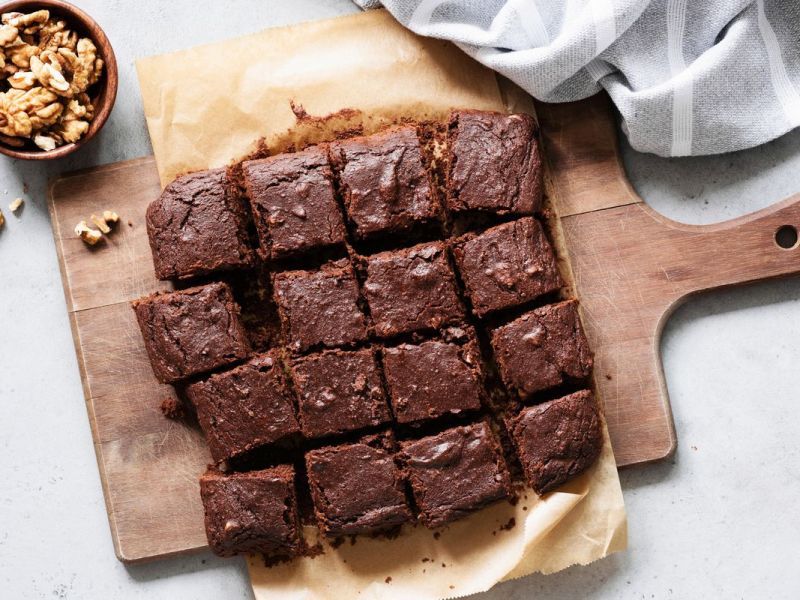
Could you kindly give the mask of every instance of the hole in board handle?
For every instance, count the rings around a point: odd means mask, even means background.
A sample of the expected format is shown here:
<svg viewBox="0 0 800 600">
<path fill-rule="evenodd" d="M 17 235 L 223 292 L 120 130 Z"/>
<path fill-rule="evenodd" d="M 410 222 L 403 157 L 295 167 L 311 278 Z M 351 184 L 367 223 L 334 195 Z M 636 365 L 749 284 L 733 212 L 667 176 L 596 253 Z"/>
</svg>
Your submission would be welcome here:
<svg viewBox="0 0 800 600">
<path fill-rule="evenodd" d="M 775 241 L 778 246 L 783 249 L 787 249 L 787 250 L 796 248 L 798 244 L 798 232 L 797 228 L 791 225 L 784 225 L 777 229 L 775 233 Z"/>
</svg>

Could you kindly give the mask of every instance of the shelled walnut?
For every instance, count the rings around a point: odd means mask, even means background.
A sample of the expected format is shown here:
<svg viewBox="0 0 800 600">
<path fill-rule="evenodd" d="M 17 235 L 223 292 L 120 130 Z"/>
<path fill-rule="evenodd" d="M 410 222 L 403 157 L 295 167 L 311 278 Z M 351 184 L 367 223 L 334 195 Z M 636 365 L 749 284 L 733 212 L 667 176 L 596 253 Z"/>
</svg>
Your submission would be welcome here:
<svg viewBox="0 0 800 600">
<path fill-rule="evenodd" d="M 29 14 L 15 13 L 3 13 L 0 28 L 0 142 L 13 147 L 23 147 L 27 138 L 43 150 L 52 150 L 64 144 L 76 142 L 87 132 L 95 110 L 86 90 L 102 76 L 104 62 L 97 55 L 97 48 L 90 38 L 80 38 L 64 20 L 52 18 L 48 10 L 40 10 Z"/>
</svg>

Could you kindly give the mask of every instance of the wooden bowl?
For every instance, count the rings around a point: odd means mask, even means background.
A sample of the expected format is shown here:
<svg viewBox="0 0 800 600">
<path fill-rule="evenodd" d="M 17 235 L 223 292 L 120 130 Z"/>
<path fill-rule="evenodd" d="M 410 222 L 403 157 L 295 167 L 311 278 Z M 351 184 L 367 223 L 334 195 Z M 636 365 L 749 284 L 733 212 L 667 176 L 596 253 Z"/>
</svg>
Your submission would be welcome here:
<svg viewBox="0 0 800 600">
<path fill-rule="evenodd" d="M 68 23 L 68 28 L 77 31 L 79 37 L 89 37 L 97 47 L 97 54 L 104 62 L 103 72 L 99 80 L 87 90 L 95 108 L 95 116 L 86 133 L 76 142 L 63 145 L 49 151 L 42 150 L 35 146 L 32 141 L 27 141 L 24 147 L 14 148 L 0 142 L 0 153 L 17 159 L 34 160 L 47 160 L 59 158 L 74 152 L 96 135 L 106 122 L 116 100 L 118 84 L 118 71 L 114 52 L 106 35 L 97 23 L 81 9 L 61 0 L 45 0 L 31 1 L 17 0 L 0 5 L 0 14 L 11 12 L 28 13 L 43 9 L 49 10 L 52 15 L 63 19 Z"/>
</svg>

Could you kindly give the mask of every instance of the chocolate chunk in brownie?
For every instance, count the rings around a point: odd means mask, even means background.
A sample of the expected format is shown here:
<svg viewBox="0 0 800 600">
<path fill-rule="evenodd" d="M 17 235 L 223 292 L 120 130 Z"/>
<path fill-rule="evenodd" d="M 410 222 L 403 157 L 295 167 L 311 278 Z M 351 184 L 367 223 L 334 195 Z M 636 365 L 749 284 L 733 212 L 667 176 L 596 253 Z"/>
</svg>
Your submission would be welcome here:
<svg viewBox="0 0 800 600">
<path fill-rule="evenodd" d="M 403 232 L 415 227 L 428 224 L 437 218 L 438 214 L 428 173 L 423 164 L 420 143 L 414 126 L 403 126 L 370 136 L 353 138 L 330 145 L 331 161 L 338 173 L 343 201 L 356 238 L 364 240 L 379 234 Z"/>
<path fill-rule="evenodd" d="M 171 383 L 234 363 L 247 357 L 250 352 L 250 346 L 239 319 L 239 308 L 233 298 L 230 287 L 222 282 L 174 292 L 153 294 L 132 303 L 144 340 L 144 344 L 155 375 L 161 382 Z"/>
<path fill-rule="evenodd" d="M 356 351 L 331 350 L 293 360 L 290 371 L 298 393 L 298 409 L 303 436 L 314 438 L 347 432 L 388 423 L 391 417 L 383 390 L 376 360 L 372 350 L 364 349 Z"/>
<path fill-rule="evenodd" d="M 492 331 L 491 343 L 502 379 L 508 388 L 515 391 L 523 398 L 536 392 L 560 385 L 566 381 L 582 379 L 590 374 L 594 362 L 579 319 L 576 301 L 571 300 L 545 306 L 524 314 L 515 320 Z"/>
<path fill-rule="evenodd" d="M 319 347 L 343 347 L 365 340 L 367 336 L 367 321 L 358 304 L 359 292 L 352 265 L 345 259 L 324 265 L 317 271 L 293 271 L 277 273 L 274 278 L 274 291 L 286 343 L 293 352 L 302 352 Z"/>
<path fill-rule="evenodd" d="M 506 114 L 470 110 L 454 111 L 449 121 L 447 140 L 448 146 L 446 172 L 446 203 L 449 210 L 454 213 L 479 211 L 501 214 L 530 214 L 540 208 L 542 196 L 542 164 L 537 139 L 537 127 L 533 118 L 525 114 Z"/>
<path fill-rule="evenodd" d="M 596 461 L 602 449 L 603 439 L 598 409 L 592 393 L 586 389 L 563 397 L 523 409 L 519 414 L 507 420 L 507 426 L 529 485 L 540 495 L 553 490 L 586 470 Z"/>
<path fill-rule="evenodd" d="M 388 391 L 396 420 L 401 424 L 418 423 L 447 415 L 477 410 L 481 408 L 482 384 L 479 349 L 476 342 L 472 341 L 462 345 L 433 340 L 416 345 L 406 344 L 384 349 L 383 362 Z"/>
<path fill-rule="evenodd" d="M 340 210 L 335 199 L 332 173 L 323 148 L 314 146 L 297 153 L 280 154 L 269 158 L 244 162 L 243 167 L 245 186 L 251 204 L 263 254 L 276 259 L 303 254 L 312 251 L 343 244 L 345 237 L 345 228 Z"/>
<path fill-rule="evenodd" d="M 213 459 L 218 462 L 238 456 L 257 447 L 283 441 L 300 431 L 295 415 L 294 396 L 288 385 L 276 353 L 256 356 L 246 363 L 233 369 L 219 373 L 187 387 L 186 392 L 196 409 L 198 420 L 205 434 Z"/>
<path fill-rule="evenodd" d="M 293 467 L 289 465 L 281 465 L 258 471 L 224 474 L 217 471 L 208 471 L 200 479 L 201 498 L 205 509 L 205 524 L 208 542 L 215 554 L 222 556 L 260 553 L 271 559 L 291 558 L 301 553 L 303 546 L 300 535 Z"/>
<path fill-rule="evenodd" d="M 386 532 L 399 526 L 411 519 L 411 514 L 406 502 L 403 479 L 394 461 L 390 441 L 379 436 L 372 436 L 360 443 L 326 447 L 308 452 L 306 456 L 307 472 L 317 520 L 321 531 L 328 537 L 338 537 L 344 535 Z"/>
<path fill-rule="evenodd" d="M 491 228 L 480 234 L 468 234 L 455 241 L 453 250 L 458 268 L 475 314 L 482 316 L 489 312 L 522 304 L 542 295 L 556 290 L 563 285 L 556 262 L 554 253 L 540 223 L 532 216 Z"/>
<path fill-rule="evenodd" d="M 410 483 L 415 502 L 420 512 L 420 519 L 427 527 L 435 528 L 461 518 L 491 503 L 512 496 L 511 480 L 498 443 L 486 421 L 467 426 L 453 428 L 425 438 L 401 443 L 401 451 L 398 456 Z"/>
<path fill-rule="evenodd" d="M 246 214 L 242 199 L 229 193 L 224 168 L 193 173 L 179 177 L 167 186 L 159 197 L 148 206 L 146 213 L 146 223 L 156 276 L 160 279 L 178 278 L 182 279 L 214 272 L 248 266 L 252 263 L 253 253 L 249 246 L 246 228 Z"/>
<path fill-rule="evenodd" d="M 432 242 L 405 249 L 380 253 L 367 258 L 367 276 L 364 288 L 364 293 L 369 306 L 377 335 L 385 338 L 419 330 L 436 329 L 448 323 L 459 320 L 464 315 L 461 303 L 457 295 L 454 275 L 448 262 L 443 242 Z"/>
</svg>

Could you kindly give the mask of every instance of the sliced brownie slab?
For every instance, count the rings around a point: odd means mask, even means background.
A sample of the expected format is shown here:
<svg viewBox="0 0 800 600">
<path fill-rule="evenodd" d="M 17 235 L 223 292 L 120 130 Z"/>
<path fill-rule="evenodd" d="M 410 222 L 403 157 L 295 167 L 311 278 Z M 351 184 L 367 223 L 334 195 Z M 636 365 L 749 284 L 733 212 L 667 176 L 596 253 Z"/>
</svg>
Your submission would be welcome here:
<svg viewBox="0 0 800 600">
<path fill-rule="evenodd" d="M 433 195 L 429 176 L 423 164 L 422 151 L 415 126 L 403 126 L 373 135 L 335 142 L 330 145 L 331 162 L 338 173 L 343 201 L 356 238 L 361 240 L 373 237 L 377 234 L 395 234 L 429 224 L 437 219 L 438 211 Z"/>
<path fill-rule="evenodd" d="M 318 523 L 325 536 L 332 537 L 346 535 L 384 532 L 395 528 L 410 520 L 412 516 L 406 502 L 403 479 L 394 461 L 390 439 L 372 436 L 359 443 L 327 447 L 311 451 L 306 454 L 308 477 Z"/>
<path fill-rule="evenodd" d="M 217 374 L 187 387 L 186 392 L 196 409 L 198 421 L 205 434 L 213 459 L 218 462 L 235 457 L 260 446 L 282 441 L 299 432 L 299 426 L 295 415 L 294 396 L 288 385 L 276 353 L 257 356 L 239 367 Z"/>
<path fill-rule="evenodd" d="M 489 312 L 520 305 L 560 288 L 563 284 L 558 269 L 554 253 L 540 223 L 531 216 L 491 228 L 480 234 L 468 234 L 454 241 L 453 250 L 457 266 L 475 314 L 482 316 Z"/>
<path fill-rule="evenodd" d="M 364 288 L 364 293 L 371 312 L 376 334 L 384 338 L 426 329 L 437 329 L 446 324 L 459 321 L 465 313 L 457 294 L 455 278 L 446 256 L 444 244 L 440 242 L 432 242 L 401 250 L 383 252 L 367 258 L 367 276 Z"/>
<path fill-rule="evenodd" d="M 450 118 L 447 137 L 448 149 L 446 171 L 446 203 L 450 213 L 479 212 L 502 214 L 531 214 L 540 208 L 542 197 L 542 164 L 537 138 L 537 127 L 533 118 L 525 114 L 507 114 L 470 110 L 453 111 Z"/>
<path fill-rule="evenodd" d="M 264 159 L 244 162 L 243 167 L 245 186 L 250 201 L 263 253 L 276 259 L 299 255 L 344 243 L 345 231 L 342 215 L 335 199 L 333 177 L 324 148 L 313 146 L 301 152 L 282 154 Z"/>
<path fill-rule="evenodd" d="M 353 269 L 347 259 L 325 264 L 317 271 L 292 271 L 276 273 L 273 283 L 275 298 L 282 324 L 284 337 L 289 348 L 294 352 L 302 352 L 319 347 L 345 347 L 367 339 L 367 324 L 365 316 L 359 307 L 359 292 Z"/>
<path fill-rule="evenodd" d="M 435 528 L 459 519 L 494 502 L 512 496 L 511 480 L 498 443 L 486 421 L 467 426 L 452 428 L 440 433 L 420 439 L 401 443 L 400 461 L 410 482 L 415 502 L 420 512 L 420 520 L 428 527 Z"/>
<path fill-rule="evenodd" d="M 515 320 L 494 330 L 491 337 L 491 343 L 502 379 L 508 388 L 515 391 L 523 398 L 533 393 L 557 386 L 567 381 L 583 379 L 591 373 L 593 358 L 581 325 L 576 301 L 571 300 L 539 308 L 524 314 Z"/>
<path fill-rule="evenodd" d="M 222 282 L 174 292 L 153 294 L 132 303 L 144 339 L 144 343 L 156 378 L 165 383 L 171 383 L 234 363 L 247 357 L 250 352 L 249 342 L 239 319 L 239 308 L 234 300 L 230 287 Z"/>
<path fill-rule="evenodd" d="M 598 408 L 592 393 L 586 389 L 561 398 L 523 409 L 518 415 L 508 419 L 507 424 L 528 484 L 540 495 L 552 491 L 589 468 L 597 459 L 602 448 L 603 441 Z"/>
<path fill-rule="evenodd" d="M 384 349 L 383 354 L 384 371 L 393 410 L 397 422 L 403 424 L 420 423 L 447 415 L 479 410 L 483 393 L 479 350 L 474 339 L 462 345 L 433 340 L 417 344 L 404 344 Z"/>
<path fill-rule="evenodd" d="M 156 276 L 160 279 L 176 278 L 181 279 L 252 265 L 253 253 L 249 246 L 246 228 L 246 215 L 242 199 L 229 193 L 224 169 L 214 169 L 189 174 L 179 177 L 167 186 L 159 197 L 148 206 L 146 213 L 146 223 Z"/>
<path fill-rule="evenodd" d="M 208 471 L 200 478 L 200 490 L 205 512 L 205 524 L 208 541 L 213 551 L 220 556 L 228 556 L 259 553 L 273 559 L 291 558 L 301 553 L 304 546 L 301 539 L 294 479 L 294 468 L 288 464 L 258 471 L 226 474 L 215 471 Z"/>
<path fill-rule="evenodd" d="M 370 348 L 357 351 L 331 350 L 293 360 L 291 367 L 292 378 L 298 393 L 298 408 L 303 435 L 310 439 L 335 434 L 339 434 L 388 423 L 391 417 L 381 383 L 378 366 L 373 352 Z"/>
</svg>

